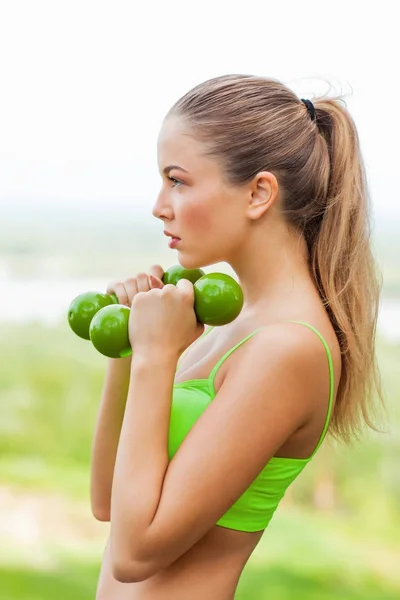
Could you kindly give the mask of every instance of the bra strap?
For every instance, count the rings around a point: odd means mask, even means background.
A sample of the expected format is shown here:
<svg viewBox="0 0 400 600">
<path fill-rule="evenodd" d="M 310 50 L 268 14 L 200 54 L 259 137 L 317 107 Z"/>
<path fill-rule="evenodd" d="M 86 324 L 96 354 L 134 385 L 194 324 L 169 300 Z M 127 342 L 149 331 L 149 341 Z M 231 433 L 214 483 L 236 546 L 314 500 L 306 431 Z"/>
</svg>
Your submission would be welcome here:
<svg viewBox="0 0 400 600">
<path fill-rule="evenodd" d="M 332 412 L 334 391 L 334 376 L 333 363 L 331 353 L 328 344 L 324 338 L 317 329 L 308 323 L 300 321 L 290 320 L 292 321 L 283 321 L 286 322 L 290 322 L 302 324 L 308 327 L 314 331 L 318 336 L 322 342 L 326 350 L 328 361 L 330 380 L 330 391 L 328 407 L 324 427 L 319 440 L 313 452 L 310 457 L 310 459 L 315 455 L 322 443 L 324 439 L 328 429 Z"/>
<path fill-rule="evenodd" d="M 220 367 L 227 358 L 240 346 L 250 338 L 256 333 L 262 329 L 262 326 L 248 335 L 234 346 L 224 355 L 220 359 L 213 368 L 209 376 L 209 381 L 211 389 L 214 390 L 214 380 L 217 372 Z"/>
</svg>

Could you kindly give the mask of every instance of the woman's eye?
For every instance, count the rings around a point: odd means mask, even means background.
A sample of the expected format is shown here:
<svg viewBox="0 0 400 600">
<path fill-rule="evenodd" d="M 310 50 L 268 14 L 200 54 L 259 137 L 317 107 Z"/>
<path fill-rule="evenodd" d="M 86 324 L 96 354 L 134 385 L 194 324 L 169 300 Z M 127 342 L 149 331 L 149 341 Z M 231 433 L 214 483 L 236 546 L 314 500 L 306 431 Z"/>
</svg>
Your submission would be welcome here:
<svg viewBox="0 0 400 600">
<path fill-rule="evenodd" d="M 181 182 L 173 177 L 169 176 L 168 175 L 168 179 L 173 183 L 172 188 L 176 187 L 183 184 Z"/>
</svg>

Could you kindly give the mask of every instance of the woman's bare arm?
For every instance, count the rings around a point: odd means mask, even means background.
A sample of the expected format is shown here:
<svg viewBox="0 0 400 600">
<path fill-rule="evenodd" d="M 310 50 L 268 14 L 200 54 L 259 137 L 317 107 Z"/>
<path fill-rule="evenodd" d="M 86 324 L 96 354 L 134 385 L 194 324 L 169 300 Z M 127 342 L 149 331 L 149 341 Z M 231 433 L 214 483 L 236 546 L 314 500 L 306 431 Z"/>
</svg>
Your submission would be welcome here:
<svg viewBox="0 0 400 600">
<path fill-rule="evenodd" d="M 111 491 L 117 452 L 129 386 L 132 360 L 132 356 L 108 360 L 105 379 L 102 391 L 92 447 L 91 476 L 91 505 L 94 516 L 101 521 L 110 521 Z M 138 292 L 147 292 L 153 287 L 163 288 L 162 276 L 164 272 L 161 265 L 152 265 L 147 273 L 142 272 L 124 281 L 110 283 L 107 288 L 107 292 L 116 294 L 120 303 L 131 307 L 133 299 Z M 154 278 L 152 284 L 149 278 L 150 274 Z"/>
<path fill-rule="evenodd" d="M 130 373 L 132 356 L 120 359 L 109 359 L 96 422 L 92 447 L 90 491 L 91 501 L 92 514 L 100 521 L 110 521 L 111 490 L 117 451 L 124 414 L 130 379 Z"/>
</svg>

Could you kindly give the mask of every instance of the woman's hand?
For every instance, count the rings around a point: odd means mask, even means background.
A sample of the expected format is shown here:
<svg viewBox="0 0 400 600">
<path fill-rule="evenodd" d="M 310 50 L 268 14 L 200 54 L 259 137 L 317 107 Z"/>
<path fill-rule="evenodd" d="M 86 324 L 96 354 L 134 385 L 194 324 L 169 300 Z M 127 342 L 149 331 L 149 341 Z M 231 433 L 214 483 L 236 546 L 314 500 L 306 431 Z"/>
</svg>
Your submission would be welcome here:
<svg viewBox="0 0 400 600">
<path fill-rule="evenodd" d="M 148 274 L 143 272 L 140 273 L 134 277 L 129 278 L 124 281 L 116 281 L 111 283 L 107 286 L 106 293 L 109 294 L 114 294 L 117 296 L 119 303 L 131 307 L 134 297 L 140 292 L 147 292 L 154 287 L 163 288 L 164 286 L 162 279 L 164 272 L 163 268 L 159 265 L 153 265 L 149 270 Z M 151 284 L 150 278 L 152 278 L 152 282 Z"/>
<path fill-rule="evenodd" d="M 139 354 L 151 355 L 155 353 L 170 354 L 177 357 L 203 333 L 204 325 L 198 322 L 194 309 L 194 293 L 193 284 L 188 280 L 182 279 L 175 285 L 168 284 L 160 288 L 154 287 L 149 292 L 136 294 L 132 303 L 129 324 L 129 336 L 135 357 Z M 151 285 L 157 285 L 157 280 L 150 276 Z"/>
</svg>

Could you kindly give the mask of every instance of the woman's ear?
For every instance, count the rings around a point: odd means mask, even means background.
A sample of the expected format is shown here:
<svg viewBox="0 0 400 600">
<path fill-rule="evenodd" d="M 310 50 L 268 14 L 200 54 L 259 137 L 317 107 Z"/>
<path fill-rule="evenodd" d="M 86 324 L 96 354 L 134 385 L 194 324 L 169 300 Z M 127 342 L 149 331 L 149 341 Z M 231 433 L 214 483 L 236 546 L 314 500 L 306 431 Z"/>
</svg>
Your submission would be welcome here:
<svg viewBox="0 0 400 600">
<path fill-rule="evenodd" d="M 247 208 L 248 216 L 252 219 L 257 219 L 261 217 L 275 201 L 278 195 L 278 183 L 276 177 L 271 173 L 266 171 L 262 171 L 255 176 L 251 184 L 251 197 Z"/>
</svg>

